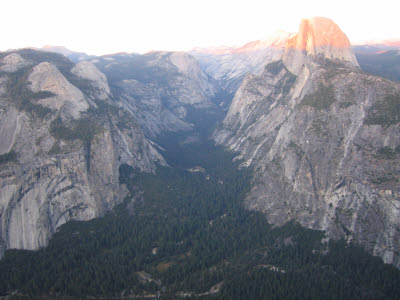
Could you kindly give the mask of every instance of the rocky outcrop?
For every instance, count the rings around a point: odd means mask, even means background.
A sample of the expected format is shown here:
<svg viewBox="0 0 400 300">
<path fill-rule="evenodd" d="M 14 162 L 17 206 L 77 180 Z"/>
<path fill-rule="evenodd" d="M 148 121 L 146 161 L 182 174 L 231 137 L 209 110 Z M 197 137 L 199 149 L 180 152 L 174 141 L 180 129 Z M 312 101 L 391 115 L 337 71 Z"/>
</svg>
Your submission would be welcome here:
<svg viewBox="0 0 400 300">
<path fill-rule="evenodd" d="M 248 75 L 236 94 L 225 120 L 214 134 L 215 141 L 238 153 L 238 158 L 243 159 L 243 166 L 251 166 L 254 170 L 251 190 L 246 199 L 246 206 L 250 209 L 262 211 L 272 223 L 280 225 L 291 220 L 296 220 L 306 227 L 325 230 L 330 237 L 337 238 L 342 237 L 360 244 L 373 254 L 381 256 L 385 262 L 400 266 L 399 254 L 400 244 L 400 194 L 399 185 L 400 175 L 398 167 L 400 163 L 400 119 L 398 107 L 400 100 L 400 85 L 389 80 L 362 73 L 352 59 L 353 55 L 338 57 L 343 48 L 335 49 L 335 41 L 319 49 L 314 47 L 304 49 L 302 61 L 285 60 L 268 64 L 260 76 Z M 286 53 L 292 51 L 290 42 Z M 329 29 L 325 38 L 329 41 Z M 334 31 L 335 35 L 344 36 Z"/>
<path fill-rule="evenodd" d="M 212 107 L 212 103 L 210 99 L 215 93 L 215 88 L 208 80 L 207 76 L 202 72 L 198 63 L 194 57 L 184 52 L 155 52 L 151 54 L 152 60 L 149 64 L 155 64 L 164 67 L 166 72 L 171 73 L 172 77 L 168 78 L 167 85 L 163 86 L 165 96 L 173 101 L 177 101 L 179 106 L 185 109 L 184 106 L 189 105 L 196 108 L 203 108 Z"/>
<path fill-rule="evenodd" d="M 181 102 L 193 105 L 194 104 L 205 103 L 203 104 L 209 106 L 208 102 L 214 95 L 216 91 L 216 87 L 212 84 L 210 82 L 207 76 L 203 73 L 197 60 L 192 56 L 187 53 L 183 52 L 173 52 L 169 57 L 169 59 L 174 66 L 176 66 L 180 73 L 186 76 L 191 82 L 191 86 L 187 87 L 193 94 L 186 98 Z M 195 95 L 203 95 L 201 97 Z M 194 98 L 196 102 L 192 102 Z"/>
<path fill-rule="evenodd" d="M 141 129 L 135 121 L 135 116 L 113 103 L 110 99 L 97 98 L 93 95 L 104 95 L 107 79 L 92 65 L 85 63 L 73 68 L 73 73 L 63 68 L 63 74 L 55 65 L 60 64 L 58 57 L 46 56 L 50 61 L 40 63 L 30 69 L 25 70 L 26 81 L 17 77 L 24 102 L 20 106 L 17 92 L 7 87 L 12 78 L 2 81 L 5 92 L 0 98 L 0 255 L 6 248 L 37 249 L 46 245 L 49 239 L 59 226 L 70 220 L 86 220 L 100 216 L 122 201 L 128 194 L 127 188 L 119 183 L 119 167 L 123 164 L 127 164 L 139 170 L 150 172 L 154 171 L 157 164 L 165 165 L 164 160 L 151 143 L 145 138 Z M 92 83 L 87 89 L 79 89 L 66 78 L 75 79 L 84 77 Z M 22 52 L 29 60 L 29 53 L 38 57 L 36 52 Z M 51 108 L 43 111 L 40 107 Z"/>
<path fill-rule="evenodd" d="M 76 87 L 71 84 L 54 65 L 48 62 L 44 62 L 34 67 L 28 78 L 29 83 L 29 88 L 34 92 L 48 92 L 55 95 L 38 100 L 39 104 L 67 115 L 75 119 L 80 118 L 80 113 L 87 110 L 89 106 L 82 92 Z"/>
<path fill-rule="evenodd" d="M 0 71 L 11 73 L 15 72 L 24 67 L 28 66 L 32 63 L 31 62 L 27 60 L 22 58 L 19 54 L 15 53 L 12 53 L 1 59 L 0 64 Z"/>
<path fill-rule="evenodd" d="M 71 72 L 75 75 L 82 79 L 89 81 L 89 84 L 93 86 L 93 90 L 90 92 L 94 93 L 93 97 L 104 100 L 110 97 L 111 94 L 107 79 L 105 75 L 97 69 L 93 63 L 86 61 L 77 64 L 72 68 Z"/>
</svg>

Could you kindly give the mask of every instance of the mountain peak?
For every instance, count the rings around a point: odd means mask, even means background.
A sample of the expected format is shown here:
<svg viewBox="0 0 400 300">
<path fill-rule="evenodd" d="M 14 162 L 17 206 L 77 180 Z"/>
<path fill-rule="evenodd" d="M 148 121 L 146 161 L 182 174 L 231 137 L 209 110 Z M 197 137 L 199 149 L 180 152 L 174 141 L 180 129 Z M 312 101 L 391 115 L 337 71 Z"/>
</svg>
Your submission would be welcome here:
<svg viewBox="0 0 400 300">
<path fill-rule="evenodd" d="M 335 22 L 328 18 L 322 17 L 313 17 L 312 19 L 302 19 L 298 33 L 289 39 L 286 44 L 285 58 L 288 63 L 289 68 L 292 66 L 295 71 L 304 63 L 305 56 L 312 56 L 321 55 L 329 59 L 337 59 L 351 63 L 353 65 L 358 67 L 358 63 L 353 52 L 348 38 Z"/>
<path fill-rule="evenodd" d="M 294 48 L 303 50 L 307 50 L 307 52 L 312 53 L 318 52 L 318 48 L 322 46 L 331 46 L 339 48 L 350 48 L 350 43 L 346 35 L 342 31 L 336 23 L 334 23 L 331 19 L 322 17 L 314 17 L 309 19 L 302 19 L 298 34 L 287 40 L 287 48 Z"/>
</svg>

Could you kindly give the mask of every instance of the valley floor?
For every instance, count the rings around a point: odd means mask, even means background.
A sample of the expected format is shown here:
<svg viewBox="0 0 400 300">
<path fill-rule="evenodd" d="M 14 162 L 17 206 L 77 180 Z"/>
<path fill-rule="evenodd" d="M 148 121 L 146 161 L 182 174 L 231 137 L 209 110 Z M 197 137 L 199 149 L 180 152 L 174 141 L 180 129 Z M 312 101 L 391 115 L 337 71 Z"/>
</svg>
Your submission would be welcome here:
<svg viewBox="0 0 400 300">
<path fill-rule="evenodd" d="M 4 299 L 30 299 L 35 296 L 39 299 L 146 299 L 151 298 L 174 299 L 192 296 L 203 299 L 329 299 L 398 299 L 400 295 L 400 272 L 392 266 L 383 264 L 380 259 L 369 255 L 359 247 L 340 241 L 322 243 L 325 233 L 306 229 L 292 222 L 280 227 L 272 227 L 261 213 L 244 210 L 242 203 L 251 183 L 251 169 L 237 169 L 238 164 L 232 161 L 235 155 L 215 146 L 207 138 L 207 134 L 201 135 L 195 144 L 183 143 L 189 136 L 165 136 L 158 141 L 170 167 L 159 168 L 155 174 L 141 173 L 126 165 L 120 167 L 120 181 L 128 186 L 130 193 L 125 202 L 103 217 L 85 222 L 72 221 L 62 226 L 54 236 L 47 247 L 36 251 L 8 250 L 0 263 L 0 292 Z M 9 295 L 17 290 L 17 295 Z"/>
</svg>

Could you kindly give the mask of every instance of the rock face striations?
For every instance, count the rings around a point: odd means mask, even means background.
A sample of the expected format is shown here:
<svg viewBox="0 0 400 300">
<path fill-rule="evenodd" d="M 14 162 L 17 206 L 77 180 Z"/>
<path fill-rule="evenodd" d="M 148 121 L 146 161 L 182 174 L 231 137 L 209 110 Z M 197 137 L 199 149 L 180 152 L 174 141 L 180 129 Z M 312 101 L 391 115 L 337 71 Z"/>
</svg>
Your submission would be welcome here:
<svg viewBox="0 0 400 300">
<path fill-rule="evenodd" d="M 99 216 L 122 201 L 128 194 L 127 189 L 119 184 L 119 166 L 127 164 L 139 170 L 153 172 L 157 164 L 166 165 L 164 160 L 148 137 L 154 139 L 163 133 L 194 130 L 187 115 L 197 110 L 213 113 L 217 107 L 211 100 L 218 89 L 201 70 L 197 61 L 191 55 L 180 52 L 152 52 L 145 55 L 131 54 L 117 54 L 100 57 L 75 64 L 60 54 L 31 50 L 0 53 L 0 257 L 6 248 L 35 249 L 46 245 L 49 239 L 59 226 L 72 219 L 85 220 Z"/>
<path fill-rule="evenodd" d="M 112 96 L 106 77 L 93 64 L 85 62 L 75 65 L 61 55 L 30 50 L 22 50 L 12 53 L 0 53 L 0 256 L 6 248 L 35 249 L 46 245 L 49 239 L 59 226 L 72 219 L 79 220 L 87 220 L 101 215 L 123 200 L 128 193 L 127 189 L 119 184 L 119 168 L 121 164 L 127 164 L 144 171 L 153 171 L 157 163 L 165 164 L 164 160 L 144 136 L 132 113 L 119 107 L 111 100 Z"/>
<path fill-rule="evenodd" d="M 269 221 L 280 225 L 293 219 L 307 227 L 324 230 L 333 238 L 343 237 L 361 244 L 373 254 L 381 256 L 385 262 L 400 266 L 399 254 L 400 246 L 400 192 L 399 188 L 400 172 L 400 84 L 392 81 L 361 72 L 346 37 L 330 19 L 314 18 L 302 21 L 299 33 L 288 41 L 282 60 L 268 64 L 260 76 L 248 75 L 237 92 L 225 120 L 214 134 L 215 141 L 238 153 L 238 157 L 243 159 L 243 165 L 254 168 L 253 186 L 245 201 L 248 208 L 261 211 L 267 215 Z"/>
<path fill-rule="evenodd" d="M 358 66 L 358 63 L 354 54 L 347 36 L 340 30 L 339 26 L 329 19 L 320 17 L 316 17 L 309 19 L 302 19 L 299 31 L 296 35 L 288 39 L 285 52 L 283 59 L 290 71 L 296 74 L 300 71 L 308 56 L 309 57 L 321 57 L 334 60 L 337 59 L 344 63 L 346 62 L 350 65 Z"/>
</svg>

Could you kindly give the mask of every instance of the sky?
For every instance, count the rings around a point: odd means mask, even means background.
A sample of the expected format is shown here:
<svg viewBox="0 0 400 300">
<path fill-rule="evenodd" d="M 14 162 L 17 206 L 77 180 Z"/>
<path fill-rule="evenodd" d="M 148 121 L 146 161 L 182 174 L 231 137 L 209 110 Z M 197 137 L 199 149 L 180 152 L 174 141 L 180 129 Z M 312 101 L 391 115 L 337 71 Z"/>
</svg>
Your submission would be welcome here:
<svg viewBox="0 0 400 300">
<path fill-rule="evenodd" d="M 297 32 L 301 19 L 317 16 L 329 17 L 336 22 L 354 45 L 366 41 L 393 39 L 400 39 L 400 20 L 396 1 L 384 0 L 376 1 L 360 0 L 309 0 L 289 1 L 285 0 L 263 1 L 248 0 L 244 1 L 226 0 L 144 0 L 140 1 L 130 0 L 95 1 L 89 0 L 1 0 L 1 11 L 0 26 L 1 30 L 0 51 L 26 47 L 41 47 L 45 45 L 64 46 L 72 50 L 89 54 L 98 55 L 120 52 L 132 52 L 143 53 L 153 50 L 187 51 L 195 47 L 206 47 L 226 45 L 239 46 L 252 41 L 266 38 L 277 30 Z"/>
</svg>

